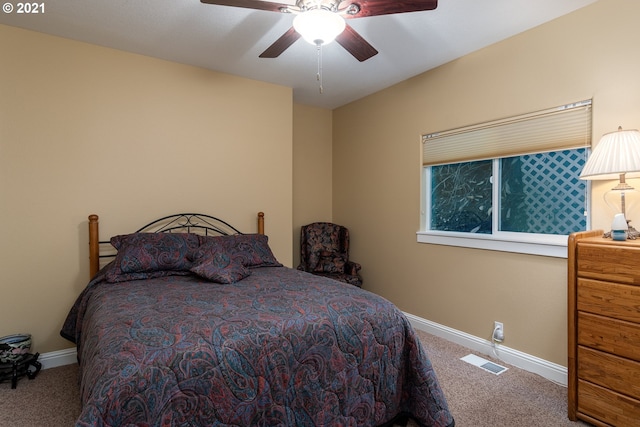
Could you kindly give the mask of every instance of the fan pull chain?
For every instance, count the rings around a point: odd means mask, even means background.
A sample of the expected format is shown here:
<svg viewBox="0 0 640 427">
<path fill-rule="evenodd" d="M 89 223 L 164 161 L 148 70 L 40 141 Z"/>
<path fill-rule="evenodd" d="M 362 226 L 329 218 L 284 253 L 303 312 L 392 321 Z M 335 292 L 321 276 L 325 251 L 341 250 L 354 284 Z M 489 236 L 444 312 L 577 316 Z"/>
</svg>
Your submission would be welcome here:
<svg viewBox="0 0 640 427">
<path fill-rule="evenodd" d="M 317 80 L 319 83 L 319 93 L 321 94 L 323 93 L 322 72 L 322 45 L 321 43 L 317 43 L 317 61 L 318 65 L 317 74 Z"/>
</svg>

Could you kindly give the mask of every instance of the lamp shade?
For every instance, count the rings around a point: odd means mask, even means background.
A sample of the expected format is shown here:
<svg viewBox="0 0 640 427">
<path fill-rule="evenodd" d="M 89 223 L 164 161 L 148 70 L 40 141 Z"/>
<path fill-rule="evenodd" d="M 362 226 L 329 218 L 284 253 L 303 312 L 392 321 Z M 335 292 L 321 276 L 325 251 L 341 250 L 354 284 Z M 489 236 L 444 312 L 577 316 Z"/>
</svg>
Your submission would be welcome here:
<svg viewBox="0 0 640 427">
<path fill-rule="evenodd" d="M 620 126 L 617 131 L 608 133 L 603 136 L 587 161 L 580 175 L 580 179 L 594 180 L 618 179 L 621 174 L 627 174 L 628 177 L 640 176 L 640 132 L 637 130 L 623 130 Z"/>
<path fill-rule="evenodd" d="M 320 45 L 330 43 L 345 29 L 346 25 L 344 18 L 338 14 L 322 8 L 318 8 L 305 11 L 299 14 L 294 18 L 293 25 L 294 29 L 308 42 L 314 45 Z"/>
</svg>

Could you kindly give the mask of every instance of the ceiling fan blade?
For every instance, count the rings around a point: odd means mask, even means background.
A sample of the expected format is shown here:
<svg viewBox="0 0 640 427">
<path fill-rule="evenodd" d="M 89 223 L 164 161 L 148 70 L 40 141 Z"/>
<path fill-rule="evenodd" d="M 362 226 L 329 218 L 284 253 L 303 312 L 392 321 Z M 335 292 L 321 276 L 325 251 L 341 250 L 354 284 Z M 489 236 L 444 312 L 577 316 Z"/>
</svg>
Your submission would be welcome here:
<svg viewBox="0 0 640 427">
<path fill-rule="evenodd" d="M 244 8 L 277 12 L 281 12 L 283 8 L 287 9 L 290 5 L 286 4 L 267 1 L 257 0 L 201 0 L 201 2 L 207 4 L 228 6 Z"/>
<path fill-rule="evenodd" d="M 296 41 L 301 37 L 299 33 L 295 31 L 296 30 L 292 27 L 286 32 L 277 40 L 270 46 L 261 54 L 258 56 L 261 58 L 276 58 L 281 54 Z"/>
<path fill-rule="evenodd" d="M 358 33 L 351 27 L 347 25 L 342 33 L 337 36 L 335 40 L 352 55 L 361 62 L 362 62 L 378 54 L 378 51 L 371 45 Z"/>
<path fill-rule="evenodd" d="M 346 14 L 344 18 L 358 18 L 362 17 L 383 15 L 401 13 L 432 10 L 437 8 L 438 0 L 353 0 L 346 3 L 356 4 L 360 10 L 354 14 Z M 340 9 L 345 7 L 341 2 Z"/>
</svg>

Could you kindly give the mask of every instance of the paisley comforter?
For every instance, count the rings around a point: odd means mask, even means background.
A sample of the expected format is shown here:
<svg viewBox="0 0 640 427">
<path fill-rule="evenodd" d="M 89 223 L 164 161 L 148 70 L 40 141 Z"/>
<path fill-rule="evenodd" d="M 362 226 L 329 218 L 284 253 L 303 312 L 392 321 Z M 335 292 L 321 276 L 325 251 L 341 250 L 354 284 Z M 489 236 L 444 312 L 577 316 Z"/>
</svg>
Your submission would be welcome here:
<svg viewBox="0 0 640 427">
<path fill-rule="evenodd" d="M 77 343 L 81 375 L 82 412 L 76 426 L 382 426 L 410 417 L 423 426 L 453 426 L 453 420 L 431 364 L 410 324 L 401 312 L 387 300 L 359 288 L 285 267 L 253 268 L 250 276 L 231 284 L 212 283 L 193 275 L 177 275 L 112 283 L 105 280 L 105 271 L 100 272 L 81 294 L 70 312 L 61 334 Z"/>
</svg>

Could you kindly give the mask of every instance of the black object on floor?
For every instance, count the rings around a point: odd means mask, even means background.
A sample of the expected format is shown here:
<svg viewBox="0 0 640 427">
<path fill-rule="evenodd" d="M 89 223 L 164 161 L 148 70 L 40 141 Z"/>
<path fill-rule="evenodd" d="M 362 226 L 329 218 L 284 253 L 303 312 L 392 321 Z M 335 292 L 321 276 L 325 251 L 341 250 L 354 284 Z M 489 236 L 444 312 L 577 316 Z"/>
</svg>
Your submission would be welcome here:
<svg viewBox="0 0 640 427">
<path fill-rule="evenodd" d="M 11 379 L 11 388 L 14 389 L 17 387 L 17 382 L 20 377 L 27 376 L 29 380 L 34 379 L 42 367 L 41 363 L 37 361 L 39 353 L 33 354 L 25 354 L 20 359 L 7 363 L 0 364 L 0 382 Z"/>
</svg>

